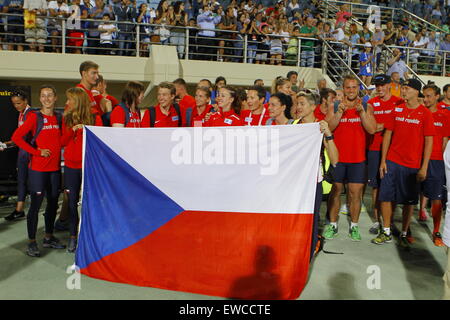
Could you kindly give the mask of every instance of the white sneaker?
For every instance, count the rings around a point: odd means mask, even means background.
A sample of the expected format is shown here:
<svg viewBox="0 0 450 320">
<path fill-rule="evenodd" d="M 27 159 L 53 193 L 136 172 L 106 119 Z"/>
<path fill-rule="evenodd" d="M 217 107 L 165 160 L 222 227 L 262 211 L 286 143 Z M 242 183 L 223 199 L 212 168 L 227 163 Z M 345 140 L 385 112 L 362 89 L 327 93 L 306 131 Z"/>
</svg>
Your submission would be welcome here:
<svg viewBox="0 0 450 320">
<path fill-rule="evenodd" d="M 345 202 L 342 206 L 341 204 L 341 209 L 340 207 L 339 213 L 344 215 L 348 215 L 349 211 L 348 210 L 347 204 Z"/>
</svg>

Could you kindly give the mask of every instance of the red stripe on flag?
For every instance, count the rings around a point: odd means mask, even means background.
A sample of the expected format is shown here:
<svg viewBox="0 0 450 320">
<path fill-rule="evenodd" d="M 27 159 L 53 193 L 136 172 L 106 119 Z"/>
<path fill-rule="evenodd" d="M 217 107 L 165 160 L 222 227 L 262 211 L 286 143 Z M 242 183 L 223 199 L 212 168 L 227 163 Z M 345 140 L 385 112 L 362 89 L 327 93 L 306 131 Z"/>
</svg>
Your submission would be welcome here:
<svg viewBox="0 0 450 320">
<path fill-rule="evenodd" d="M 109 281 L 217 296 L 246 299 L 296 299 L 303 289 L 308 275 L 313 214 L 274 214 L 203 212 L 185 211 L 140 241 L 125 249 L 105 257 L 99 261 L 93 263 L 80 271 L 88 276 Z"/>
</svg>

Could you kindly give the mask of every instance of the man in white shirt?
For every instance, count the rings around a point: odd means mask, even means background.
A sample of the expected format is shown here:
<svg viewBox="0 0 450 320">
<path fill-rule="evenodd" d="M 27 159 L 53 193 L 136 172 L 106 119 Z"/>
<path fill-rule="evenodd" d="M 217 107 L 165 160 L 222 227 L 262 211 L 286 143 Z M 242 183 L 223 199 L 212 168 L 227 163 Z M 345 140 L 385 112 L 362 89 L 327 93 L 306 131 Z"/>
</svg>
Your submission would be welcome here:
<svg viewBox="0 0 450 320">
<path fill-rule="evenodd" d="M 56 17 L 60 19 L 48 19 L 47 31 L 50 35 L 51 39 L 53 52 L 61 53 L 61 48 L 57 46 L 61 44 L 60 38 L 62 30 L 62 19 L 66 18 L 70 15 L 70 11 L 68 5 L 62 0 L 58 0 L 54 1 L 50 1 L 48 4 L 48 13 L 50 17 Z"/>
<path fill-rule="evenodd" d="M 403 61 L 402 56 L 403 55 L 401 51 L 397 48 L 396 47 L 393 51 L 393 56 L 388 62 L 389 68 L 387 74 L 388 75 L 390 76 L 395 72 L 399 73 L 401 79 L 405 80 L 408 79 L 408 68 L 405 62 Z"/>
<path fill-rule="evenodd" d="M 435 31 L 430 31 L 428 36 L 426 39 L 427 44 L 426 47 L 427 51 L 424 52 L 424 57 L 426 60 L 427 65 L 427 69 L 431 74 L 434 70 L 435 71 L 439 72 L 439 67 L 440 61 L 438 61 L 437 57 L 436 52 L 431 50 L 438 50 L 439 48 L 439 40 L 437 36 Z"/>
</svg>

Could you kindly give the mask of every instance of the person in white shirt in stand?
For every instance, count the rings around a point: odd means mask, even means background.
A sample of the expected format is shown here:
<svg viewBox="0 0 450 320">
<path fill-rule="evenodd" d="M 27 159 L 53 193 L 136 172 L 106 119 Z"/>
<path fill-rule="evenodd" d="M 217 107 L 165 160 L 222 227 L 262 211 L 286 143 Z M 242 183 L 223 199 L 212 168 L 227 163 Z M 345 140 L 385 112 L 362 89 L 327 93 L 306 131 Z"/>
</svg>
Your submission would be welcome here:
<svg viewBox="0 0 450 320">
<path fill-rule="evenodd" d="M 62 34 L 62 27 L 61 20 L 67 18 L 70 14 L 68 5 L 62 0 L 58 0 L 54 1 L 50 1 L 48 4 L 49 16 L 54 17 L 61 18 L 59 19 L 48 19 L 47 30 L 50 35 L 52 46 L 52 50 L 57 53 L 61 53 L 61 49 L 59 46 L 61 42 L 60 38 Z"/>
<path fill-rule="evenodd" d="M 413 70 L 416 72 L 418 71 L 418 62 L 419 58 L 421 55 L 422 50 L 410 50 L 410 62 Z M 423 38 L 421 33 L 417 33 L 415 37 L 415 41 L 414 41 L 412 46 L 415 48 L 422 49 L 426 47 L 427 45 L 426 39 L 424 37 Z"/>
<path fill-rule="evenodd" d="M 100 47 L 103 48 L 101 51 L 102 54 L 109 55 L 111 54 L 111 50 L 113 47 L 113 37 L 112 33 L 117 32 L 117 29 L 115 25 L 110 22 L 110 15 L 106 13 L 105 13 L 102 18 L 103 22 L 104 23 L 100 24 L 98 28 L 101 33 L 100 34 Z"/>
</svg>

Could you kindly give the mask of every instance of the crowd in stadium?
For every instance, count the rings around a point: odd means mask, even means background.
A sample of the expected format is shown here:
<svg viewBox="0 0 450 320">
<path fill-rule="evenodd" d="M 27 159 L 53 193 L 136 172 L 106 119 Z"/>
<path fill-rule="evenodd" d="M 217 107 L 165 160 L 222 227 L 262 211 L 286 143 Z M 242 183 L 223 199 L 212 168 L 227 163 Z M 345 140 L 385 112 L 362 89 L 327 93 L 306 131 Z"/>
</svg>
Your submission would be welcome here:
<svg viewBox="0 0 450 320">
<path fill-rule="evenodd" d="M 70 3 L 60 0 L 3 0 L 0 4 L 0 11 L 5 14 L 0 20 L 0 39 L 3 49 L 49 52 L 61 52 L 62 36 L 62 20 L 66 20 L 66 52 L 96 54 L 136 55 L 137 48 L 140 56 L 148 56 L 152 46 L 158 44 L 176 46 L 180 58 L 184 58 L 187 52 L 189 59 L 243 62 L 245 36 L 247 44 L 246 63 L 297 65 L 299 45 L 296 37 L 311 38 L 315 40 L 301 40 L 301 66 L 320 67 L 322 46 L 320 41 L 327 40 L 339 42 L 352 57 L 352 64 L 372 69 L 372 73 L 378 72 L 383 44 L 414 48 L 407 53 L 402 48 L 399 60 L 407 61 L 416 73 L 421 62 L 424 66 L 420 66 L 420 73 L 437 74 L 442 73 L 438 66 L 442 64 L 443 54 L 431 50 L 450 51 L 449 23 L 450 7 L 447 1 L 411 1 L 407 3 L 399 1 L 363 1 L 363 3 L 405 8 L 441 28 L 419 26 L 418 20 L 407 16 L 393 16 L 394 20 L 376 28 L 366 27 L 366 21 L 360 21 L 364 27 L 357 26 L 348 5 L 342 5 L 333 20 L 326 20 L 320 8 L 320 1 L 281 0 L 249 1 L 228 0 L 220 1 L 203 0 L 198 2 L 161 0 L 155 8 L 145 1 L 83 0 L 75 0 Z M 368 53 L 376 57 L 375 66 L 368 62 L 365 46 L 370 43 L 372 47 Z M 139 31 L 139 47 L 136 48 L 136 31 Z M 194 27 L 188 31 L 189 36 L 187 44 L 185 27 Z M 81 23 L 73 23 L 73 18 L 81 18 Z M 360 55 L 366 56 L 364 61 L 360 61 Z M 136 23 L 144 24 L 136 28 Z"/>
</svg>

